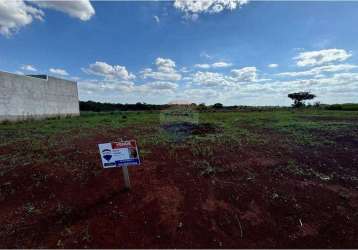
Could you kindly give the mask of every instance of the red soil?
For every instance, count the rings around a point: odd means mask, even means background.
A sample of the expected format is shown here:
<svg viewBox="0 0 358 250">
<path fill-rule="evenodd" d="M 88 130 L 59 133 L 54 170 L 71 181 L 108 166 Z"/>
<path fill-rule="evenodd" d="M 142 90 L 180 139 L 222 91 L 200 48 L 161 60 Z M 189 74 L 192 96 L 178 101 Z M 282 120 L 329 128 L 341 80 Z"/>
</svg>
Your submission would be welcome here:
<svg viewBox="0 0 358 250">
<path fill-rule="evenodd" d="M 220 168 L 214 175 L 201 176 L 201 169 L 193 166 L 193 154 L 188 148 L 176 149 L 176 157 L 172 157 L 166 148 L 154 147 L 144 156 L 140 167 L 129 167 L 132 189 L 129 193 L 122 190 L 123 185 L 121 169 L 102 169 L 96 144 L 115 139 L 101 134 L 75 143 L 70 149 L 60 145 L 46 155 L 48 161 L 37 161 L 36 157 L 28 162 L 17 162 L 15 168 L 1 176 L 0 244 L 2 248 L 156 248 L 358 248 L 358 199 L 357 182 L 344 177 L 356 174 L 356 167 L 351 164 L 357 160 L 357 150 L 338 149 L 334 151 L 323 148 L 317 154 L 306 148 L 290 148 L 273 135 L 271 147 L 241 145 L 236 147 L 218 147 L 211 164 Z M 317 171 L 328 173 L 335 172 L 338 177 L 333 180 L 323 180 L 314 176 L 300 176 L 286 170 L 287 162 L 292 158 Z M 20 150 L 8 147 L 0 149 L 0 155 L 10 150 Z M 25 151 L 26 145 L 16 145 Z M 63 156 L 61 160 L 54 157 Z"/>
</svg>

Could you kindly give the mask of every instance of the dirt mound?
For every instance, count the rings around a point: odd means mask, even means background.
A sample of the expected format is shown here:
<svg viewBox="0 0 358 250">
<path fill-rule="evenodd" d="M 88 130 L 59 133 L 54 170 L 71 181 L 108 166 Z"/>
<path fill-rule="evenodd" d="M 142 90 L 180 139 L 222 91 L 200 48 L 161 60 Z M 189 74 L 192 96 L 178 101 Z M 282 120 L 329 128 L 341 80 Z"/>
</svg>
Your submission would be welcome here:
<svg viewBox="0 0 358 250">
<path fill-rule="evenodd" d="M 211 133 L 216 133 L 220 131 L 220 129 L 217 125 L 210 123 L 200 123 L 198 124 L 186 122 L 181 122 L 183 123 L 172 123 L 163 125 L 162 128 L 168 132 L 179 136 L 197 135 L 201 135 Z"/>
</svg>

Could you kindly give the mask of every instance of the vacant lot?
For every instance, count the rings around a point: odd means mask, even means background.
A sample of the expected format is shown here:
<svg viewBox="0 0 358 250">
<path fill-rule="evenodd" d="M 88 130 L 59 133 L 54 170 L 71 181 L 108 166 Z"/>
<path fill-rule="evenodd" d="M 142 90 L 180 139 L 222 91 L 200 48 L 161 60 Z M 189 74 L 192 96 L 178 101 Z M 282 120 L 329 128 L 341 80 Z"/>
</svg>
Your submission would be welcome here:
<svg viewBox="0 0 358 250">
<path fill-rule="evenodd" d="M 299 112 L 277 111 L 273 112 L 219 112 L 198 114 L 198 123 L 191 124 L 190 120 L 168 125 L 159 113 L 135 112 L 104 114 L 88 114 L 77 118 L 57 119 L 0 125 L 0 248 L 36 248 L 40 247 L 69 248 L 85 247 L 92 248 L 188 248 L 271 248 L 275 247 L 288 248 L 304 247 L 317 248 L 358 248 L 358 112 L 330 111 L 305 111 Z M 101 169 L 97 144 L 120 139 L 137 139 L 143 165 L 129 168 L 133 190 L 124 193 L 121 169 Z"/>
</svg>

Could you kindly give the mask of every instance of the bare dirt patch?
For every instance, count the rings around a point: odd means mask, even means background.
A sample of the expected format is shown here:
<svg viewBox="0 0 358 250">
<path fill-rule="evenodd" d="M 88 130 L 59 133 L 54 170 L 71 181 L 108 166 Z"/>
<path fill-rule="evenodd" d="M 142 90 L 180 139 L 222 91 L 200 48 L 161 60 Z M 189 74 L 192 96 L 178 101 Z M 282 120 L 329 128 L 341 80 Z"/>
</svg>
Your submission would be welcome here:
<svg viewBox="0 0 358 250">
<path fill-rule="evenodd" d="M 178 123 L 166 124 L 162 126 L 162 128 L 170 133 L 172 133 L 178 135 L 200 135 L 212 133 L 216 133 L 220 132 L 220 128 L 214 124 L 210 123 L 197 123 L 199 124 L 193 123 L 184 122 L 182 123 Z"/>
</svg>

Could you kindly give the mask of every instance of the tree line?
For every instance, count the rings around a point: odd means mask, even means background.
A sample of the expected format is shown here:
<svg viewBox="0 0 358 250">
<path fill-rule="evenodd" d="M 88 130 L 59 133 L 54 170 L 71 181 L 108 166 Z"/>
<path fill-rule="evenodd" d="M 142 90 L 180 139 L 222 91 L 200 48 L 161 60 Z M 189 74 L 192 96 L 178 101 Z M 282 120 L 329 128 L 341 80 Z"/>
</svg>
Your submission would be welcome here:
<svg viewBox="0 0 358 250">
<path fill-rule="evenodd" d="M 102 112 L 123 111 L 155 111 L 164 110 L 174 106 L 179 106 L 175 104 L 161 104 L 163 105 L 142 103 L 138 102 L 134 104 L 108 103 L 104 103 L 91 101 L 80 101 L 80 111 Z M 293 100 L 292 108 L 317 108 L 331 110 L 345 110 L 358 111 L 358 104 L 334 104 L 332 105 L 322 104 L 319 102 L 315 102 L 313 105 L 309 103 L 307 105 L 304 101 L 313 99 L 317 96 L 309 92 L 298 92 L 289 94 L 288 93 L 288 97 Z M 212 105 L 206 105 L 205 103 L 195 104 L 197 103 L 185 104 L 196 110 L 201 111 L 231 111 L 235 110 L 248 111 L 265 111 L 276 110 L 289 109 L 289 107 L 271 106 L 247 106 L 243 105 L 225 106 L 220 103 L 216 103 Z"/>
</svg>

